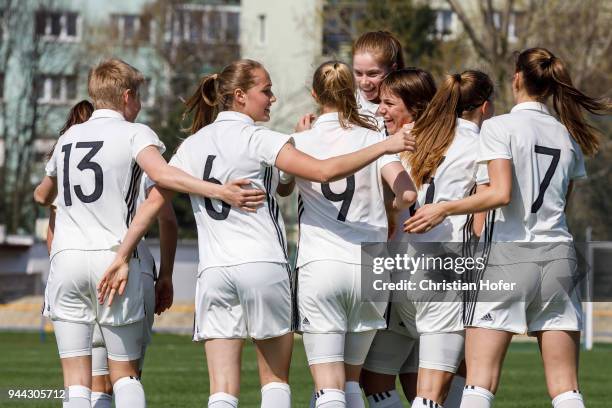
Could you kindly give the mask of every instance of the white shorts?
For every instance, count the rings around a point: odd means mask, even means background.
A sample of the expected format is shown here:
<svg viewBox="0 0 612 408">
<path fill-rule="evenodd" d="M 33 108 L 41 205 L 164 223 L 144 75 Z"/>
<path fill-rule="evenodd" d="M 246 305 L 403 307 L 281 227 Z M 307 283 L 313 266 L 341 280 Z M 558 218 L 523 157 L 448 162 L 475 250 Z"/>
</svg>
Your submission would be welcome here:
<svg viewBox="0 0 612 408">
<path fill-rule="evenodd" d="M 108 359 L 119 361 L 129 361 L 138 360 L 142 354 L 143 320 L 126 325 L 116 326 L 104 325 L 100 326 L 102 336 L 105 342 Z M 53 323 L 60 358 L 66 358 L 92 355 L 92 345 L 94 324 L 69 322 L 60 320 L 54 320 Z"/>
<path fill-rule="evenodd" d="M 145 318 L 143 322 L 143 332 L 142 347 L 140 368 L 142 369 L 146 349 L 152 338 L 152 328 L 154 321 L 155 293 L 155 284 L 152 275 L 143 272 L 142 280 L 144 296 L 144 300 Z M 107 357 L 107 352 L 103 336 L 99 325 L 95 323 L 94 327 L 92 343 L 92 376 L 109 375 Z"/>
<path fill-rule="evenodd" d="M 528 288 L 524 290 L 517 290 L 515 295 L 509 295 L 506 290 L 502 300 L 497 302 L 479 301 L 465 306 L 467 310 L 465 326 L 501 330 L 521 334 L 526 332 L 530 333 L 547 330 L 580 331 L 582 327 L 582 310 L 580 297 L 576 289 L 568 290 L 568 282 L 576 277 L 576 259 L 559 259 L 554 261 L 522 263 L 507 265 L 488 265 L 483 276 L 483 280 L 513 282 L 512 277 L 519 273 L 523 276 L 527 276 L 529 280 L 521 279 L 521 287 Z"/>
<path fill-rule="evenodd" d="M 369 371 L 382 374 L 395 375 L 418 372 L 419 360 L 419 346 L 418 335 L 413 323 L 405 324 L 397 314 L 397 303 L 389 303 L 386 313 L 388 328 L 387 330 L 379 330 L 376 334 L 369 351 L 363 367 Z"/>
<path fill-rule="evenodd" d="M 137 259 L 132 259 L 129 264 L 130 270 L 128 282 L 122 296 L 116 296 L 112 306 L 108 307 L 106 301 L 102 306 L 97 300 L 97 285 L 107 268 L 115 258 L 115 252 L 105 250 L 97 251 L 67 250 L 57 253 L 51 260 L 50 271 L 45 292 L 45 302 L 43 310 L 43 314 L 51 319 L 93 325 L 96 321 L 103 325 L 123 326 L 139 321 L 144 318 L 143 294 L 140 269 Z"/>
<path fill-rule="evenodd" d="M 287 264 L 264 262 L 254 262 L 245 264 L 223 267 L 214 267 L 203 270 L 197 280 L 195 302 L 194 341 L 218 338 L 243 338 L 264 339 L 278 337 L 292 331 L 292 294 L 290 280 L 290 271 Z"/>
<path fill-rule="evenodd" d="M 464 330 L 463 321 L 463 302 L 461 300 L 450 302 L 414 302 L 414 308 L 416 312 L 415 321 L 416 329 L 419 334 L 448 333 L 462 331 Z"/>
<path fill-rule="evenodd" d="M 384 313 L 387 303 L 361 300 L 361 265 L 335 261 L 314 261 L 301 266 L 297 272 L 298 283 L 299 327 L 301 332 L 318 333 L 335 333 L 358 332 L 382 329 L 386 327 Z"/>
</svg>

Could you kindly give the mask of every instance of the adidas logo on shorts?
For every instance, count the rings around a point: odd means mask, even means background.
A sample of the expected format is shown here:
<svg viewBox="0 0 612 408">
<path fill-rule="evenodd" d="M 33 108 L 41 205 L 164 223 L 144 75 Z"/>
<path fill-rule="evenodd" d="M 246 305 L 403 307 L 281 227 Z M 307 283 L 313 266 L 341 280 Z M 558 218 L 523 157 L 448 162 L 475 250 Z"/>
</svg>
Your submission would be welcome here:
<svg viewBox="0 0 612 408">
<path fill-rule="evenodd" d="M 310 323 L 308 319 L 306 318 L 308 317 L 304 317 L 303 321 L 302 319 L 302 324 L 305 325 L 309 325 Z"/>
<path fill-rule="evenodd" d="M 480 320 L 485 321 L 493 322 L 493 318 L 490 313 L 488 313 L 484 315 Z"/>
</svg>

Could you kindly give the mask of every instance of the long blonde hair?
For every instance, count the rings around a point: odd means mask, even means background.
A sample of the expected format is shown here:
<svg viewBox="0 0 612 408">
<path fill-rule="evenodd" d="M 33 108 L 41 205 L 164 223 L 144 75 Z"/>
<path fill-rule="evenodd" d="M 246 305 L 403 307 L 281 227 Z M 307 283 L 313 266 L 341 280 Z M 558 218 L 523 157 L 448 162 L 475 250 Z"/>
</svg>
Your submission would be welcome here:
<svg viewBox="0 0 612 408">
<path fill-rule="evenodd" d="M 552 95 L 553 106 L 561 121 L 585 154 L 592 155 L 596 153 L 600 144 L 600 132 L 585 120 L 582 109 L 594 114 L 604 114 L 610 112 L 612 104 L 608 101 L 587 96 L 573 86 L 572 80 L 563 60 L 558 58 L 545 48 L 532 48 L 519 53 L 516 62 L 516 72 L 522 72 L 523 84 L 528 95 L 541 99 L 545 99 Z"/>
<path fill-rule="evenodd" d="M 259 68 L 263 69 L 263 65 L 256 61 L 248 59 L 244 59 L 235 61 L 228 65 L 218 74 L 209 74 L 202 77 L 195 92 L 185 103 L 186 107 L 183 116 L 183 120 L 188 116 L 193 114 L 193 118 L 189 131 L 193 134 L 203 127 L 213 122 L 220 111 L 228 110 L 231 106 L 233 101 L 233 94 L 236 89 L 241 89 L 245 92 L 255 85 L 255 78 L 253 74 L 254 70 Z"/>
<path fill-rule="evenodd" d="M 318 103 L 323 106 L 333 107 L 338 110 L 340 123 L 343 128 L 354 125 L 377 131 L 377 127 L 374 118 L 359 113 L 359 109 L 355 94 L 356 88 L 353 75 L 348 65 L 338 61 L 328 61 L 320 65 L 315 72 L 313 78 L 312 87 Z"/>
<path fill-rule="evenodd" d="M 412 131 L 417 143 L 415 151 L 411 154 L 402 152 L 402 159 L 410 165 L 412 178 L 417 188 L 426 183 L 433 174 L 441 162 L 444 155 L 454 138 L 457 119 L 462 113 L 474 110 L 490 98 L 493 92 L 493 83 L 486 73 L 474 70 L 467 70 L 460 74 L 448 75 L 438 90 L 420 118 L 416 121 Z"/>
</svg>

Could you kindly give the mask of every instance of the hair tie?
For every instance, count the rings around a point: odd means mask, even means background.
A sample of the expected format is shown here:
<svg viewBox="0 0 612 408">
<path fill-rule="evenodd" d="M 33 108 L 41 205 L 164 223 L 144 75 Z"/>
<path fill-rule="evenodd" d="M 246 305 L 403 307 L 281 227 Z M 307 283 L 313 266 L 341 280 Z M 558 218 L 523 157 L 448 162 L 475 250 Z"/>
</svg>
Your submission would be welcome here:
<svg viewBox="0 0 612 408">
<path fill-rule="evenodd" d="M 453 75 L 454 82 L 455 81 L 459 83 L 461 82 L 461 74 L 460 74 L 457 73 Z"/>
</svg>

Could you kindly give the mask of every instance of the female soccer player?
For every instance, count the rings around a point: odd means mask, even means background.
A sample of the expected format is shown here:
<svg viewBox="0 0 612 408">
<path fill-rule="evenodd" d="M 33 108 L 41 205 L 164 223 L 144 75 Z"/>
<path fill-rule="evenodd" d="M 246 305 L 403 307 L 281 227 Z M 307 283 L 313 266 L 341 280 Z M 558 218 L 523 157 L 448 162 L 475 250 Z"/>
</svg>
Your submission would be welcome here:
<svg viewBox="0 0 612 408">
<path fill-rule="evenodd" d="M 129 264 L 133 272 L 124 298 L 112 306 L 98 305 L 94 291 L 104 268 L 116 254 L 112 251 L 127 229 L 134 210 L 133 203 L 137 196 L 140 167 L 159 185 L 225 199 L 244 208 L 253 209 L 246 202 L 257 201 L 261 193 L 240 189 L 241 181 L 222 186 L 195 178 L 167 165 L 160 153 L 163 147 L 156 134 L 145 125 L 133 123 L 140 109 L 139 88 L 144 79 L 140 72 L 121 60 L 111 59 L 102 62 L 90 71 L 88 89 L 96 109 L 88 121 L 70 127 L 59 139 L 46 168 L 47 174 L 34 193 L 35 200 L 41 205 L 50 205 L 58 194 L 56 225 L 51 251 L 51 267 L 46 288 L 44 311 L 52 318 L 64 376 L 65 393 L 64 408 L 89 407 L 91 403 L 91 351 L 93 327 L 98 322 L 104 335 L 116 407 L 145 407 L 144 391 L 138 379 L 138 364 L 142 350 L 142 328 L 144 312 L 140 269 L 135 261 Z"/>
<path fill-rule="evenodd" d="M 420 118 L 415 124 L 412 132 L 419 144 L 413 154 L 404 156 L 419 193 L 418 205 L 455 200 L 467 197 L 476 186 L 478 169 L 477 152 L 481 122 L 493 116 L 493 83 L 487 75 L 479 71 L 468 70 L 460 74 L 448 75 Z M 463 357 L 464 344 L 463 311 L 461 297 L 449 296 L 434 297 L 415 295 L 394 304 L 405 325 L 414 320 L 419 337 L 419 367 L 417 393 L 412 406 L 419 407 L 426 405 L 442 406 L 446 399 L 451 382 Z M 464 242 L 464 230 L 469 224 L 466 216 L 450 217 L 442 224 L 422 235 L 402 235 L 402 241 L 409 242 L 415 253 L 443 257 L 448 255 L 444 252 L 440 252 L 429 243 Z M 418 279 L 441 280 L 441 270 L 432 270 L 422 267 L 414 276 Z M 458 256 L 462 255 L 458 244 L 456 248 L 446 247 Z M 449 280 L 457 280 L 454 269 L 449 276 Z"/>
<path fill-rule="evenodd" d="M 418 337 L 414 324 L 406 325 L 402 323 L 392 303 L 390 303 L 386 312 L 388 330 L 378 330 L 371 346 L 362 370 L 361 381 L 370 407 L 398 407 L 402 405 L 395 388 L 396 375 L 399 375 L 404 393 L 410 402 L 416 395 L 416 383 L 418 367 Z M 419 68 L 405 68 L 389 73 L 380 84 L 380 104 L 376 114 L 383 119 L 386 131 L 392 134 L 402 129 L 405 125 L 412 124 L 420 118 L 436 91 L 435 83 L 430 73 Z M 393 240 L 401 240 L 401 230 L 392 235 Z M 389 222 L 394 224 L 398 221 L 394 219 Z M 399 212 L 396 216 L 401 216 Z"/>
<path fill-rule="evenodd" d="M 542 356 L 549 395 L 555 408 L 582 408 L 584 403 L 578 387 L 577 369 L 582 311 L 579 296 L 571 287 L 559 287 L 560 282 L 576 279 L 576 259 L 565 217 L 565 207 L 575 179 L 585 177 L 583 154 L 594 154 L 599 146 L 597 131 L 585 121 L 582 109 L 595 113 L 610 112 L 610 103 L 589 97 L 575 88 L 564 62 L 544 48 L 532 48 L 518 54 L 512 85 L 516 105 L 509 114 L 498 116 L 485 122 L 482 127 L 478 161 L 487 163 L 490 187 L 462 200 L 425 205 L 405 225 L 408 232 L 427 232 L 450 216 L 499 208 L 492 235 L 492 242 L 515 242 L 521 245 L 499 244 L 491 248 L 488 265 L 483 277 L 493 281 L 503 278 L 511 282 L 521 275 L 525 281 L 518 298 L 503 294 L 503 299 L 479 298 L 467 322 L 466 345 L 467 380 L 461 408 L 491 408 L 505 354 L 513 334 L 527 332 L 537 336 Z M 561 122 L 550 114 L 545 104 L 550 97 Z M 542 244 L 527 246 L 526 242 L 547 242 L 546 251 L 542 251 Z M 547 296 L 536 295 L 533 291 L 549 292 Z"/>
<path fill-rule="evenodd" d="M 194 113 L 191 136 L 184 141 L 170 163 L 198 177 L 217 182 L 241 175 L 248 176 L 254 187 L 266 190 L 266 203 L 252 215 L 211 200 L 190 196 L 199 232 L 200 261 L 196 295 L 196 314 L 194 340 L 204 341 L 210 378 L 209 407 L 237 407 L 240 382 L 241 352 L 245 338 L 251 337 L 256 344 L 262 393 L 262 407 L 290 407 L 290 390 L 287 383 L 293 340 L 291 277 L 288 266 L 283 221 L 274 197 L 279 176 L 274 166 L 290 174 L 319 183 L 326 183 L 347 177 L 383 155 L 403 151 L 413 147 L 412 139 L 401 133 L 353 153 L 323 160 L 316 159 L 295 149 L 292 137 L 255 125 L 255 121 L 264 122 L 270 120 L 270 106 L 276 101 L 268 73 L 260 63 L 250 60 L 239 60 L 229 65 L 219 74 L 203 76 L 197 91 L 187 103 L 188 111 Z M 148 199 L 141 207 L 117 254 L 117 258 L 100 284 L 100 299 L 124 282 L 130 252 L 144 232 L 167 194 L 154 188 Z"/>
<path fill-rule="evenodd" d="M 299 244 L 297 257 L 299 314 L 305 349 L 317 392 L 316 407 L 364 407 L 358 380 L 361 368 L 376 330 L 386 326 L 383 315 L 385 304 L 361 299 L 361 257 L 360 242 L 385 242 L 387 235 L 387 224 L 382 192 L 382 179 L 394 188 L 396 208 L 407 208 L 417 198 L 414 188 L 397 155 L 381 157 L 376 163 L 366 167 L 342 181 L 320 184 L 297 178 L 296 183 L 299 189 Z M 320 65 L 313 76 L 312 93 L 320 113 L 311 130 L 294 134 L 295 147 L 317 158 L 323 158 L 349 153 L 378 142 L 384 138 L 370 116 L 359 115 L 355 95 L 355 84 L 350 68 L 341 62 L 331 61 Z"/>
<path fill-rule="evenodd" d="M 385 31 L 375 31 L 373 32 L 366 32 L 357 39 L 353 46 L 352 52 L 353 56 L 353 72 L 358 89 L 357 96 L 357 100 L 360 107 L 360 112 L 372 116 L 376 116 L 380 97 L 379 91 L 380 85 L 387 74 L 398 69 L 404 68 L 404 64 L 402 48 L 399 40 L 389 32 Z M 382 131 L 382 123 L 380 123 Z"/>
<path fill-rule="evenodd" d="M 173 294 L 172 283 L 172 271 L 177 239 L 177 223 L 172 207 L 169 202 L 160 212 L 158 219 L 160 231 L 161 263 L 158 277 L 153 257 L 143 240 L 137 247 L 142 274 L 142 279 L 145 313 L 145 323 L 143 327 L 143 349 L 139 367 L 139 377 L 142 377 L 142 370 L 146 348 L 151 339 L 154 312 L 159 314 L 171 306 Z M 91 404 L 93 408 L 110 408 L 112 404 L 112 395 L 113 389 L 108 370 L 107 353 L 103 337 L 99 326 L 95 324 L 92 340 L 92 383 Z M 60 132 L 60 137 L 72 126 L 87 121 L 95 109 L 88 100 L 82 100 L 73 106 L 70 111 L 66 122 Z M 47 247 L 50 254 L 55 228 L 55 205 L 51 205 L 50 210 L 50 215 L 47 233 Z M 139 194 L 138 201 L 143 202 L 146 196 L 146 184 L 147 178 L 143 177 Z"/>
</svg>

